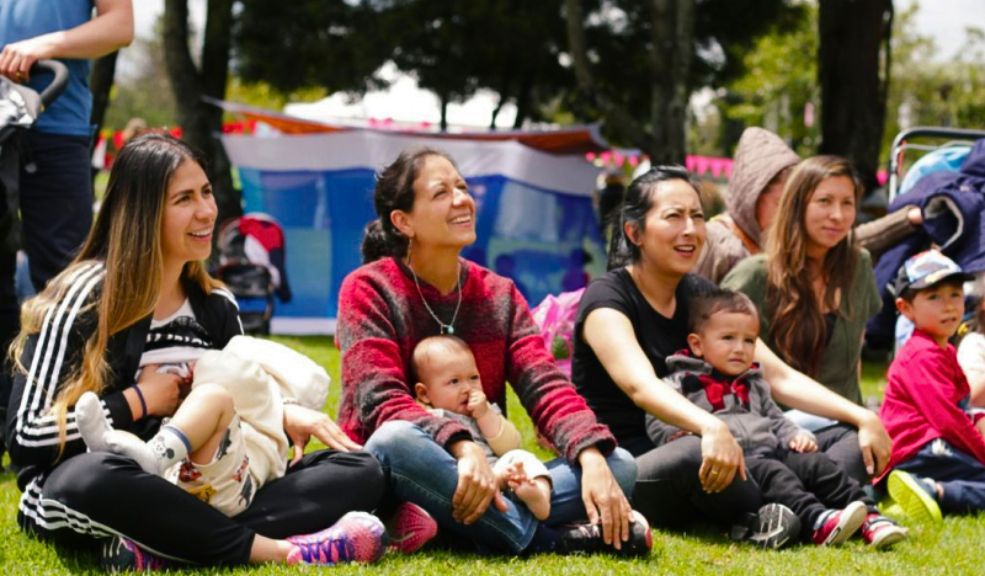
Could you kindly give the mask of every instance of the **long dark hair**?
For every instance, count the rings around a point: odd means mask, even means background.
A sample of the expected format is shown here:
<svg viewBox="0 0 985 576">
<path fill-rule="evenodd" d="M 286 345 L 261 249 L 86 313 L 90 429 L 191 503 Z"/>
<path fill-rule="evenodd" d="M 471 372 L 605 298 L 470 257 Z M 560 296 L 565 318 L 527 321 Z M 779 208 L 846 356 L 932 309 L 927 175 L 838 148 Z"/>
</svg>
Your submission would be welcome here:
<svg viewBox="0 0 985 576">
<path fill-rule="evenodd" d="M 624 223 L 631 223 L 640 231 L 644 230 L 646 216 L 653 204 L 653 194 L 660 182 L 672 180 L 682 180 L 691 186 L 700 197 L 700 188 L 685 167 L 677 165 L 665 165 L 655 167 L 634 179 L 626 191 L 624 199 L 619 209 L 619 218 L 611 218 L 616 229 L 611 230 L 607 269 L 610 270 L 637 262 L 640 258 L 640 249 L 626 234 Z"/>
<path fill-rule="evenodd" d="M 407 253 L 408 240 L 393 224 L 389 215 L 396 210 L 407 212 L 412 210 L 415 198 L 413 185 L 428 157 L 437 156 L 444 158 L 455 165 L 454 161 L 446 153 L 427 147 L 403 151 L 394 161 L 377 174 L 374 192 L 374 205 L 378 218 L 370 222 L 365 228 L 361 248 L 363 263 L 368 263 L 389 256 L 401 258 Z"/>
<path fill-rule="evenodd" d="M 846 159 L 835 156 L 816 156 L 803 161 L 794 170 L 786 184 L 775 219 L 769 230 L 766 247 L 767 263 L 766 307 L 772 314 L 768 336 L 773 341 L 776 353 L 788 364 L 810 376 L 815 376 L 823 353 L 827 329 L 822 309 L 836 310 L 837 295 L 846 300 L 848 316 L 853 315 L 852 283 L 860 257 L 860 251 L 851 232 L 827 253 L 823 262 L 818 262 L 825 285 L 824 298 L 819 302 L 812 287 L 807 254 L 808 237 L 806 233 L 805 216 L 807 207 L 817 188 L 826 178 L 847 177 L 853 184 L 856 207 L 861 199 L 863 187 L 851 163 Z"/>
<path fill-rule="evenodd" d="M 20 361 L 29 336 L 40 332 L 45 318 L 65 297 L 82 270 L 91 270 L 95 262 L 101 262 L 105 269 L 101 291 L 95 303 L 97 328 L 85 343 L 80 368 L 59 391 L 54 403 L 61 443 L 65 440 L 66 411 L 86 391 L 102 392 L 110 369 L 104 356 L 109 338 L 151 314 L 160 294 L 164 262 L 161 232 L 167 189 L 173 175 L 183 162 L 192 161 L 204 167 L 201 156 L 184 142 L 163 134 L 146 134 L 133 139 L 122 149 L 113 165 L 104 199 L 94 224 L 80 253 L 64 272 L 55 277 L 38 296 L 26 302 L 22 309 L 20 332 L 12 345 L 10 353 L 18 370 L 28 372 Z M 221 284 L 209 276 L 202 262 L 187 262 L 182 272 L 182 280 L 199 286 L 206 294 Z"/>
</svg>

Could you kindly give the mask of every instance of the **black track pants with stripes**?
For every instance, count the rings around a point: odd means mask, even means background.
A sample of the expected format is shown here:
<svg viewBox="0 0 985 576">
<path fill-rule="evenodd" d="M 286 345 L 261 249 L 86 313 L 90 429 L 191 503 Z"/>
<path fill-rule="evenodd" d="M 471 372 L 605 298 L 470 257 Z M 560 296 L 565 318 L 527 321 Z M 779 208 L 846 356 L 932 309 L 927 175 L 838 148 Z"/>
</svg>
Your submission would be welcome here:
<svg viewBox="0 0 985 576">
<path fill-rule="evenodd" d="M 258 491 L 250 508 L 231 519 L 161 478 L 145 473 L 132 460 L 106 453 L 84 453 L 63 462 L 47 476 L 39 496 L 30 484 L 19 507 L 18 522 L 22 529 L 43 539 L 67 547 L 92 547 L 99 543 L 98 538 L 121 534 L 160 556 L 200 565 L 239 565 L 247 563 L 255 534 L 277 539 L 316 531 L 328 527 L 349 510 L 375 510 L 382 499 L 385 489 L 385 480 L 377 460 L 364 452 L 350 453 L 325 450 L 308 454 L 283 477 L 267 484 Z"/>
</svg>

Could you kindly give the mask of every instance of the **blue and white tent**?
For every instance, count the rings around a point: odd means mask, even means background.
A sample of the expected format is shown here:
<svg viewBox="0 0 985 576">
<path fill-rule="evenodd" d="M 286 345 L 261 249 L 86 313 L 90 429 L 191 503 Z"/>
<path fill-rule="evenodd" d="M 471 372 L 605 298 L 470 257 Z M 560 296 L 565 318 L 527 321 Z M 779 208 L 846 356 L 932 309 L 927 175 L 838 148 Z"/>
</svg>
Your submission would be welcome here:
<svg viewBox="0 0 985 576">
<path fill-rule="evenodd" d="M 449 139 L 434 135 L 364 130 L 345 130 L 321 134 L 267 137 L 228 135 L 222 139 L 229 157 L 239 170 L 246 212 L 266 212 L 278 220 L 285 230 L 288 273 L 295 299 L 276 308 L 272 331 L 284 333 L 334 333 L 339 288 L 344 277 L 361 264 L 359 248 L 364 227 L 375 217 L 372 198 L 375 174 L 406 148 L 425 146 L 440 149 L 454 158 L 478 204 L 477 241 L 463 255 L 513 278 L 531 303 L 536 303 L 549 293 L 559 293 L 565 273 L 578 273 L 584 251 L 593 256 L 593 271 L 601 272 L 604 260 L 602 242 L 592 198 L 598 170 L 579 153 L 564 155 L 547 153 L 514 140 L 469 139 L 461 134 Z"/>
</svg>

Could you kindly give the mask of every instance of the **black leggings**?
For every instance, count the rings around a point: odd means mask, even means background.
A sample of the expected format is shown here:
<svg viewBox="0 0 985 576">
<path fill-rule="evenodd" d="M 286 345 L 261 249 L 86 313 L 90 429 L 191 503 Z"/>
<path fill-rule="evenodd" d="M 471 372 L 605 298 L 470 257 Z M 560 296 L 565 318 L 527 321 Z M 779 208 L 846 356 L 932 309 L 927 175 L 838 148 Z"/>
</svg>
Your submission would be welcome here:
<svg viewBox="0 0 985 576">
<path fill-rule="evenodd" d="M 690 435 L 679 438 L 661 446 L 644 451 L 637 445 L 625 445 L 636 457 L 639 471 L 633 502 L 635 508 L 645 515 L 652 524 L 670 527 L 681 527 L 695 520 L 702 519 L 726 525 L 741 519 L 744 514 L 756 511 L 764 501 L 759 487 L 751 479 L 743 481 L 737 477 L 724 491 L 711 495 L 702 490 L 698 474 L 702 462 L 700 437 Z M 868 482 L 868 476 L 864 469 L 856 431 L 847 425 L 839 424 L 817 432 L 818 447 L 851 478 L 864 487 Z"/>
<path fill-rule="evenodd" d="M 238 565 L 247 563 L 255 534 L 277 539 L 316 531 L 328 527 L 349 510 L 375 510 L 382 499 L 385 489 L 385 481 L 379 463 L 366 452 L 349 453 L 324 450 L 307 455 L 283 477 L 268 483 L 258 491 L 250 508 L 231 519 L 161 478 L 144 472 L 131 460 L 108 453 L 87 453 L 73 457 L 61 464 L 47 477 L 41 492 L 42 499 L 33 506 L 30 490 L 26 495 L 17 516 L 22 529 L 45 540 L 71 547 L 93 547 L 99 536 L 120 535 L 161 556 L 200 565 Z"/>
<path fill-rule="evenodd" d="M 859 444 L 857 430 L 845 424 L 840 423 L 815 432 L 819 451 L 824 452 L 850 477 L 862 486 L 866 486 L 870 483 L 871 479 L 866 471 Z"/>
<path fill-rule="evenodd" d="M 680 527 L 699 518 L 727 525 L 741 518 L 745 513 L 754 512 L 762 505 L 762 498 L 759 488 L 750 480 L 744 481 L 737 477 L 724 491 L 714 494 L 705 493 L 701 486 L 698 473 L 702 462 L 701 437 L 688 435 L 677 439 L 637 456 L 638 475 L 633 502 L 635 508 L 646 516 L 652 524 L 668 527 Z"/>
<path fill-rule="evenodd" d="M 759 486 L 766 501 L 783 503 L 796 513 L 802 522 L 802 535 L 809 535 L 817 518 L 828 508 L 842 509 L 855 500 L 863 501 L 867 506 L 874 506 L 874 501 L 868 497 L 857 482 L 824 452 L 798 453 L 785 451 L 772 457 L 746 457 L 747 470 L 750 476 Z"/>
</svg>

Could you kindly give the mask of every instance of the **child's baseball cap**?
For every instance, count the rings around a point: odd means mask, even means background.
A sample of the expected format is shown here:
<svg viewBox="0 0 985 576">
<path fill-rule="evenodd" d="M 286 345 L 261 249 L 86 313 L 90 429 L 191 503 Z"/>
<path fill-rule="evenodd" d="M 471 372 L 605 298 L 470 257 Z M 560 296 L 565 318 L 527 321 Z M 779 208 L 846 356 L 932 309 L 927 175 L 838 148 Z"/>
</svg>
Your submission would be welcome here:
<svg viewBox="0 0 985 576">
<path fill-rule="evenodd" d="M 900 296 L 907 290 L 922 290 L 946 280 L 959 280 L 963 282 L 975 279 L 974 275 L 963 272 L 958 264 L 937 250 L 928 250 L 908 258 L 900 269 L 894 284 L 895 295 Z"/>
</svg>

